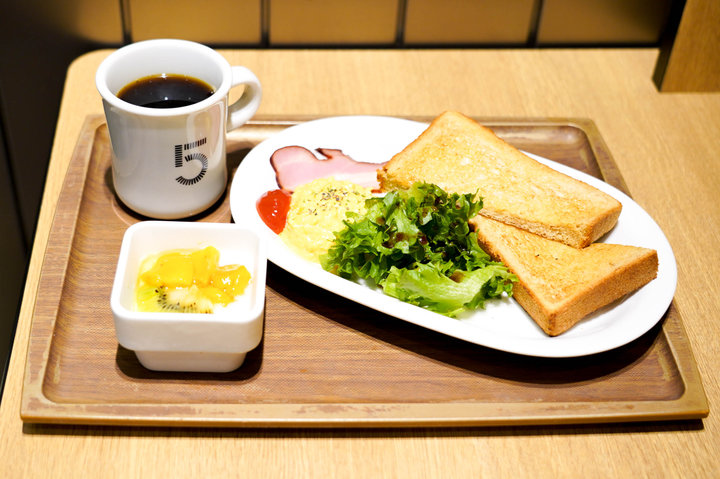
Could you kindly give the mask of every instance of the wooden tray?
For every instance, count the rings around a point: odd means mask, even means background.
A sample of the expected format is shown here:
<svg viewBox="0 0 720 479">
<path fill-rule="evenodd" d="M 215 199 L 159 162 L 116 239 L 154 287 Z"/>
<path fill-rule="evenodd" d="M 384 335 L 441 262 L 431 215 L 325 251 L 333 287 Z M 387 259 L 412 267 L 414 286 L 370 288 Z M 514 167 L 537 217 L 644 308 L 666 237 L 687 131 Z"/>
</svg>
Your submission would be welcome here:
<svg viewBox="0 0 720 479">
<path fill-rule="evenodd" d="M 672 304 L 662 322 L 631 344 L 613 351 L 577 359 L 538 359 L 500 352 L 444 336 L 360 306 L 309 284 L 269 263 L 264 341 L 237 371 L 225 374 L 158 373 L 143 369 L 132 352 L 117 345 L 109 299 L 119 249 L 125 228 L 142 219 L 117 203 L 111 186 L 109 141 L 103 117 L 87 118 L 68 170 L 49 237 L 35 303 L 20 416 L 27 422 L 121 425 L 321 427 L 438 426 L 555 424 L 688 419 L 706 417 L 709 408 L 677 308 Z M 625 185 L 592 121 L 586 120 L 487 120 L 482 121 L 516 146 L 600 177 L 624 191 Z M 229 135 L 228 159 L 232 171 L 254 144 L 298 121 L 258 120 Z M 195 221 L 232 221 L 227 196 Z"/>
</svg>

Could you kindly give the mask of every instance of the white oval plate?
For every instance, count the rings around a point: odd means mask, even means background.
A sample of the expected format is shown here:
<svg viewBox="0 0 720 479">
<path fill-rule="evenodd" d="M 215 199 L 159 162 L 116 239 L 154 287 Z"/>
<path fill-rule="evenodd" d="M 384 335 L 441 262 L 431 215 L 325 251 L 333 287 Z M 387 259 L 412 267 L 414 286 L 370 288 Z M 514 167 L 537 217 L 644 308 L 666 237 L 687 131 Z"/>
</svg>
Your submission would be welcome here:
<svg viewBox="0 0 720 479">
<path fill-rule="evenodd" d="M 357 161 L 383 163 L 414 140 L 428 125 L 399 118 L 371 116 L 345 116 L 328 118 L 297 124 L 264 141 L 251 150 L 238 167 L 231 184 L 230 205 L 234 221 L 259 231 L 268 243 L 268 259 L 294 275 L 327 290 L 366 306 L 423 327 L 480 345 L 508 352 L 541 357 L 573 357 L 603 352 L 629 343 L 649 330 L 661 319 L 672 301 L 676 287 L 677 273 L 675 258 L 667 239 L 657 224 L 641 207 L 625 194 L 606 183 L 584 173 L 541 157 L 530 155 L 548 166 L 585 182 L 613 196 L 624 205 L 616 227 L 600 241 L 640 246 L 658 250 L 659 269 L 657 278 L 639 290 L 591 315 L 562 335 L 555 337 L 548 337 L 513 299 L 506 299 L 487 302 L 486 308 L 469 313 L 458 319 L 452 319 L 400 301 L 375 290 L 324 271 L 319 265 L 305 260 L 295 254 L 263 222 L 256 212 L 256 202 L 264 192 L 278 188 L 269 158 L 274 151 L 284 146 L 299 145 L 314 151 L 318 148 L 338 148 Z"/>
</svg>

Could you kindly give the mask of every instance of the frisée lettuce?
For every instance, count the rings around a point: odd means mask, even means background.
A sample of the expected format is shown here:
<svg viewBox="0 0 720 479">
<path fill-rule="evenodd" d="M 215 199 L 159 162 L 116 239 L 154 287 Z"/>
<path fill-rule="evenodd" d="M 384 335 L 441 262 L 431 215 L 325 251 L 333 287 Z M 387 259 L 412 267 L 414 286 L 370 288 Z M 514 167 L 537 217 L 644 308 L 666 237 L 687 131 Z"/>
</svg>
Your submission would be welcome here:
<svg viewBox="0 0 720 479">
<path fill-rule="evenodd" d="M 500 297 L 503 293 L 512 294 L 513 283 L 518 279 L 501 263 L 495 262 L 479 246 L 476 234 L 470 230 L 468 220 L 476 215 L 482 207 L 482 199 L 472 194 L 449 194 L 435 184 L 417 183 L 407 190 L 394 190 L 381 197 L 366 199 L 367 212 L 363 215 L 349 214 L 343 230 L 335 233 L 335 242 L 320 259 L 323 268 L 346 279 L 362 279 L 378 285 L 387 294 L 409 303 L 452 317 L 468 309 L 482 308 L 486 300 Z"/>
</svg>

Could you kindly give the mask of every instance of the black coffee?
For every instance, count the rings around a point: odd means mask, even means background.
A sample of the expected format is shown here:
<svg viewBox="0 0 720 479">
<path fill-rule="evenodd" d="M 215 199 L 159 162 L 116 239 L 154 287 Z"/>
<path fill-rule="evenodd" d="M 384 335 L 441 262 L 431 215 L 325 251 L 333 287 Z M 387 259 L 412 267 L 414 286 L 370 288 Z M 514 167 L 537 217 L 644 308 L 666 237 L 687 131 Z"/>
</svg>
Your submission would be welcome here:
<svg viewBox="0 0 720 479">
<path fill-rule="evenodd" d="M 209 97 L 214 93 L 214 89 L 203 81 L 192 77 L 176 74 L 159 74 L 141 78 L 130 83 L 122 88 L 117 95 L 120 99 L 135 105 L 152 108 L 175 108 L 195 104 Z"/>
</svg>

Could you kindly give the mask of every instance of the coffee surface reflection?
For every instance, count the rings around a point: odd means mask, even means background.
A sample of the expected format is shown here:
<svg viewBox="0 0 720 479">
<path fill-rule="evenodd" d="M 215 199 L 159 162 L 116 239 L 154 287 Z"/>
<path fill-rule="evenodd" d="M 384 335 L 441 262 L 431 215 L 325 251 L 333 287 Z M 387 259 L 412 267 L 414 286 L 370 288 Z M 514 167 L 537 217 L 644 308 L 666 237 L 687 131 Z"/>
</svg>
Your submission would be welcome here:
<svg viewBox="0 0 720 479">
<path fill-rule="evenodd" d="M 157 74 L 135 80 L 122 88 L 117 95 L 120 99 L 137 106 L 152 108 L 176 108 L 195 104 L 211 96 L 215 89 L 202 80 L 188 76 L 176 74 Z"/>
</svg>

